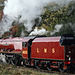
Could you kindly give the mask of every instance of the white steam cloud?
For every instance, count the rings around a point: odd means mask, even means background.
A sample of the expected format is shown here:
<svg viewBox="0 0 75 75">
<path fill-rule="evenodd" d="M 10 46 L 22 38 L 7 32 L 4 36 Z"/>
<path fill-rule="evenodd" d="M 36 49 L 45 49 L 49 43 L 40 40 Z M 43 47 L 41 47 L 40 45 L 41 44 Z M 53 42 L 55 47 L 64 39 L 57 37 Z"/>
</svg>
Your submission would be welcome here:
<svg viewBox="0 0 75 75">
<path fill-rule="evenodd" d="M 0 61 L 4 62 L 5 64 L 6 62 L 5 57 L 6 56 L 1 53 L 0 56 Z"/>
<path fill-rule="evenodd" d="M 28 35 L 42 35 L 47 33 L 47 31 L 43 28 L 39 30 L 38 28 L 35 28 L 34 31 L 33 31 Z"/>
<path fill-rule="evenodd" d="M 1 23 L 0 24 L 1 28 L 2 27 L 0 31 L 4 32 L 5 31 L 9 30 L 9 28 L 10 28 L 13 21 L 16 20 L 17 21 L 18 19 L 19 23 L 22 22 L 23 22 L 25 26 L 28 30 L 29 32 L 31 30 L 33 25 L 34 25 L 34 19 L 38 17 L 40 18 L 40 16 L 43 11 L 43 7 L 47 5 L 47 4 L 52 2 L 63 3 L 65 2 L 68 3 L 68 1 L 71 1 L 69 0 L 66 1 L 66 0 L 59 1 L 61 0 L 14 0 L 16 1 L 12 0 L 6 0 L 4 3 L 5 6 L 3 11 L 4 15 L 4 17 Z"/>
<path fill-rule="evenodd" d="M 56 33 L 57 32 L 59 32 L 60 28 L 64 25 L 62 24 L 57 24 L 55 27 L 54 31 L 50 33 L 52 35 Z"/>
<path fill-rule="evenodd" d="M 14 0 L 16 1 L 12 0 L 7 0 L 9 1 L 5 1 L 5 3 L 4 14 L 7 15 L 8 19 L 13 20 L 17 20 L 19 17 L 20 15 L 21 17 L 19 20 L 19 22 L 24 22 L 25 27 L 27 27 L 29 32 L 30 29 L 31 31 L 34 21 L 34 19 L 40 16 L 41 15 L 43 6 L 44 6 L 53 0 Z"/>
</svg>

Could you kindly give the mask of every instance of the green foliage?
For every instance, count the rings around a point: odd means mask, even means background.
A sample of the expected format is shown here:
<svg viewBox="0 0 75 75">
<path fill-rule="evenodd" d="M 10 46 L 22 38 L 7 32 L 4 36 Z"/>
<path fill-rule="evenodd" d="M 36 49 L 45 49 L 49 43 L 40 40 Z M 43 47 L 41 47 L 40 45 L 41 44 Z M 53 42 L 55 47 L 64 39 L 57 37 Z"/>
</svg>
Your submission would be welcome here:
<svg viewBox="0 0 75 75">
<path fill-rule="evenodd" d="M 28 34 L 26 27 L 25 28 L 24 23 L 19 23 L 19 18 L 22 16 L 19 16 L 18 21 L 14 21 L 12 24 L 12 26 L 16 26 L 15 25 L 19 26 L 16 32 L 13 32 L 12 36 L 15 37 L 21 37 L 21 33 L 23 32 L 24 34 L 23 38 L 24 36 L 28 36 L 29 32 Z"/>
<path fill-rule="evenodd" d="M 0 4 L 4 4 L 4 1 L 6 0 L 0 0 Z M 4 7 L 5 6 L 0 6 L 0 11 L 2 11 Z"/>
<path fill-rule="evenodd" d="M 27 36 L 29 35 L 29 31 L 28 33 L 27 30 L 25 26 L 24 25 L 23 23 L 21 26 L 20 24 L 20 31 L 21 29 L 20 36 L 21 36 L 22 31 L 24 34 L 24 36 L 22 37 Z"/>
<path fill-rule="evenodd" d="M 0 0 L 0 4 L 3 4 L 5 0 Z"/>
<path fill-rule="evenodd" d="M 60 31 L 54 34 L 55 35 L 57 36 L 57 35 L 70 34 L 74 34 L 74 32 L 69 24 L 66 24 L 62 26 L 63 27 L 59 30 Z"/>
<path fill-rule="evenodd" d="M 12 36 L 15 37 L 20 37 L 21 31 L 21 27 L 20 26 L 18 27 L 16 32 L 12 32 Z"/>
<path fill-rule="evenodd" d="M 60 32 L 60 35 L 67 34 L 73 34 L 73 31 L 71 27 L 69 26 L 71 25 L 63 25 L 62 29 L 61 27 L 59 34 Z"/>
<path fill-rule="evenodd" d="M 57 4 L 53 3 L 54 4 L 50 4 L 46 7 L 45 8 L 45 12 L 43 12 L 41 16 L 42 18 L 40 25 L 37 26 L 42 27 L 44 28 L 48 31 L 52 32 L 55 28 L 55 25 L 58 24 L 63 24 L 63 26 L 60 31 L 60 32 L 55 34 L 59 35 L 69 33 L 74 33 L 74 32 L 70 26 L 69 23 L 74 24 L 75 22 L 75 1 L 72 2 L 71 2 L 66 6 L 61 7 Z M 55 11 L 54 9 L 55 7 Z M 49 34 L 48 33 L 48 35 L 49 35 Z"/>
<path fill-rule="evenodd" d="M 19 26 L 16 32 L 15 33 L 14 31 L 12 36 L 15 37 L 21 37 L 22 30 L 24 32 L 24 36 L 28 36 L 28 32 L 26 30 L 25 25 L 24 27 L 23 23 L 17 25 L 19 25 Z"/>
<path fill-rule="evenodd" d="M 4 6 L 0 6 L 0 11 L 3 10 Z"/>
</svg>

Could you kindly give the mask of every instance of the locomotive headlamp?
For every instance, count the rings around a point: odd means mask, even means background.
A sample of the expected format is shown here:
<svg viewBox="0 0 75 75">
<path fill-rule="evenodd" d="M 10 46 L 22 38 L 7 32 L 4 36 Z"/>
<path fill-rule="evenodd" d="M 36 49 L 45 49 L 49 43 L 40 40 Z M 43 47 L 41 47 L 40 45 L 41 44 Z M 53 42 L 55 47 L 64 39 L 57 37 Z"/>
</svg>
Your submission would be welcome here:
<svg viewBox="0 0 75 75">
<path fill-rule="evenodd" d="M 68 52 L 71 53 L 71 51 Z"/>
<path fill-rule="evenodd" d="M 69 55 L 66 56 L 69 57 Z"/>
<path fill-rule="evenodd" d="M 71 59 L 71 57 L 69 57 L 69 62 Z"/>
</svg>

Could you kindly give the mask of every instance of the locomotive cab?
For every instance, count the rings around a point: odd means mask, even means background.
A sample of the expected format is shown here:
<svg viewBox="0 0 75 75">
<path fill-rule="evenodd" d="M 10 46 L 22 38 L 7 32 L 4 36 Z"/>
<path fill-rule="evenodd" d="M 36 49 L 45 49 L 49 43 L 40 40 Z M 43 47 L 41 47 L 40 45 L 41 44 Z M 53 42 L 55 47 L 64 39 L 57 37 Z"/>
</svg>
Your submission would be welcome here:
<svg viewBox="0 0 75 75">
<path fill-rule="evenodd" d="M 31 51 L 31 42 L 29 41 L 27 42 L 22 42 L 22 44 L 23 56 L 25 59 L 30 59 Z"/>
<path fill-rule="evenodd" d="M 30 60 L 31 58 L 31 48 L 32 42 L 35 37 L 25 37 L 22 43 L 22 56 L 25 60 L 26 59 Z"/>
<path fill-rule="evenodd" d="M 29 57 L 27 56 L 28 52 L 28 42 L 22 42 L 22 48 L 23 52 L 22 50 L 23 55 L 22 53 L 23 57 Z"/>
</svg>

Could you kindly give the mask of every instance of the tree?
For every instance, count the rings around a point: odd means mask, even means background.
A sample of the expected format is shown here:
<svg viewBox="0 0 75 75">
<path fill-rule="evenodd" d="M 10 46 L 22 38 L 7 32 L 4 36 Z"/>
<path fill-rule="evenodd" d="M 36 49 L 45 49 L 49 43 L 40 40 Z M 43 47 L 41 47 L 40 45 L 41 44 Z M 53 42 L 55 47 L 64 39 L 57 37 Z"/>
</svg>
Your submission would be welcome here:
<svg viewBox="0 0 75 75">
<path fill-rule="evenodd" d="M 65 26 L 64 24 L 60 30 L 59 29 L 59 33 L 60 35 L 67 34 L 74 34 L 74 32 L 69 24 L 65 24 Z"/>
</svg>

